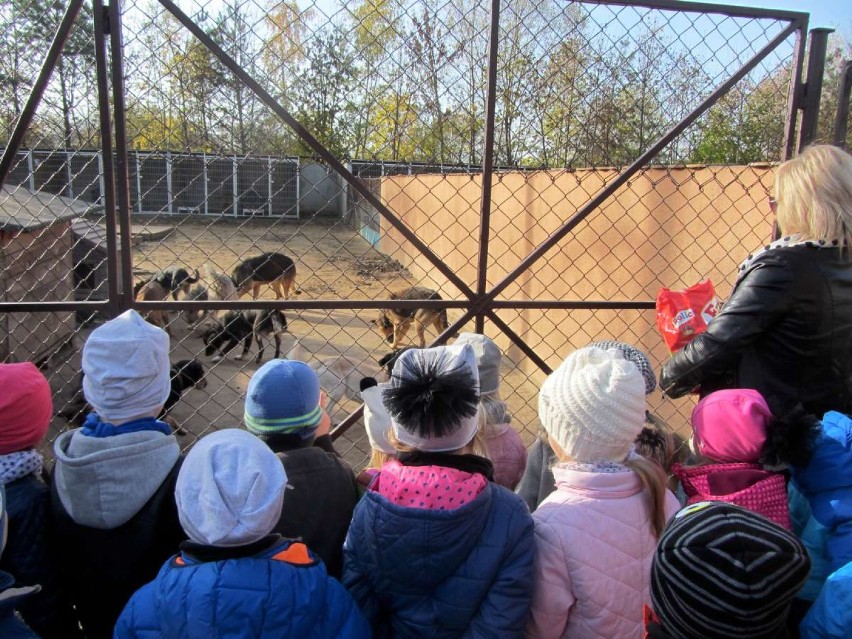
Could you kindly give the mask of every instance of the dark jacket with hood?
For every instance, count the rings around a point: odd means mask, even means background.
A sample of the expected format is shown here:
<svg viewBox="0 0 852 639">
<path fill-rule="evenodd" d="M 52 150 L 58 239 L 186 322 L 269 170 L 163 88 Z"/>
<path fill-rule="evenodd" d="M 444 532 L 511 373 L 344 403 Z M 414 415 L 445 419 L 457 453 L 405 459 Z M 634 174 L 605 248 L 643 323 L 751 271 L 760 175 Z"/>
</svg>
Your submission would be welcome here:
<svg viewBox="0 0 852 639">
<path fill-rule="evenodd" d="M 140 587 L 154 578 L 163 562 L 174 553 L 186 537 L 179 522 L 173 491 L 182 457 L 175 436 L 149 430 L 106 437 L 90 437 L 78 429 L 61 434 L 55 444 L 56 462 L 52 479 L 52 514 L 58 544 L 62 548 L 60 568 L 78 611 L 79 618 L 88 639 L 111 639 L 116 620 L 132 594 Z"/>
<path fill-rule="evenodd" d="M 287 484 L 281 518 L 273 531 L 287 538 L 300 539 L 322 560 L 329 575 L 338 579 L 342 576 L 343 558 L 343 545 L 359 496 L 358 485 L 350 467 L 334 453 L 328 452 L 324 444 L 316 441 L 313 445 L 303 446 L 291 436 L 280 435 L 261 438 L 281 457 L 287 475 Z"/>
<path fill-rule="evenodd" d="M 0 569 L 12 574 L 20 586 L 40 586 L 40 590 L 27 597 L 21 599 L 17 606 L 18 611 L 32 630 L 45 639 L 70 639 L 82 636 L 79 631 L 75 614 L 70 603 L 69 595 L 56 570 L 56 547 L 51 535 L 50 518 L 50 491 L 48 485 L 33 473 L 5 484 L 9 531 L 7 544 L 0 558 Z"/>
<path fill-rule="evenodd" d="M 524 631 L 533 590 L 534 537 L 532 519 L 523 501 L 508 490 L 490 481 L 473 500 L 454 510 L 426 510 L 394 504 L 376 491 L 368 490 L 357 506 L 344 549 L 345 561 L 343 581 L 373 627 L 374 637 L 493 638 L 521 637 Z"/>
<path fill-rule="evenodd" d="M 671 397 L 680 397 L 698 388 L 702 396 L 723 388 L 750 388 L 759 391 L 767 400 L 775 414 L 800 401 L 808 412 L 821 416 L 829 410 L 852 411 L 852 261 L 841 255 L 836 247 L 822 248 L 798 245 L 770 250 L 755 259 L 744 272 L 721 311 L 710 323 L 706 332 L 696 337 L 664 365 L 660 381 L 661 389 Z"/>
</svg>

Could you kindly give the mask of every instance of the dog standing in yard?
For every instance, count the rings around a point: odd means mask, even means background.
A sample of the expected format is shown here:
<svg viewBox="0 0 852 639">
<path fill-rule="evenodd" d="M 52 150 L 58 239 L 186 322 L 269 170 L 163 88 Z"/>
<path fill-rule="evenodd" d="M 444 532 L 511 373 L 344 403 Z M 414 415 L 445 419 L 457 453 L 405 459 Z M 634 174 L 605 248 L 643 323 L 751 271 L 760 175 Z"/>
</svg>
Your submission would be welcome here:
<svg viewBox="0 0 852 639">
<path fill-rule="evenodd" d="M 153 279 L 141 285 L 136 294 L 136 301 L 163 301 L 167 299 L 170 291 L 157 281 Z M 164 310 L 153 310 L 145 312 L 145 319 L 152 324 L 162 328 L 171 336 L 168 313 Z"/>
<path fill-rule="evenodd" d="M 271 284 L 277 299 L 284 298 L 289 299 L 290 291 L 297 295 L 301 292 L 296 287 L 296 266 L 292 259 L 280 253 L 264 253 L 258 256 L 246 259 L 235 268 L 231 278 L 236 286 L 237 297 L 242 296 L 251 290 L 253 299 L 257 299 L 262 284 Z"/>
<path fill-rule="evenodd" d="M 243 346 L 242 352 L 236 359 L 241 360 L 248 354 L 253 340 L 257 340 L 258 352 L 255 360 L 258 364 L 262 359 L 264 348 L 263 336 L 272 337 L 275 343 L 275 358 L 280 357 L 280 348 L 281 336 L 287 332 L 287 319 L 280 310 L 254 310 L 236 311 L 227 311 L 220 321 L 206 331 L 202 336 L 205 346 L 205 355 L 213 356 L 213 361 L 218 361 L 242 342 Z"/>
<path fill-rule="evenodd" d="M 418 340 L 419 348 L 425 348 L 425 330 L 428 325 L 432 324 L 439 334 L 449 327 L 446 309 L 442 308 L 404 308 L 379 310 L 379 316 L 374 322 L 380 332 L 395 351 L 401 347 L 401 342 L 413 322 Z M 435 291 L 428 288 L 416 286 L 393 292 L 388 297 L 392 300 L 442 300 L 441 296 Z"/>
</svg>

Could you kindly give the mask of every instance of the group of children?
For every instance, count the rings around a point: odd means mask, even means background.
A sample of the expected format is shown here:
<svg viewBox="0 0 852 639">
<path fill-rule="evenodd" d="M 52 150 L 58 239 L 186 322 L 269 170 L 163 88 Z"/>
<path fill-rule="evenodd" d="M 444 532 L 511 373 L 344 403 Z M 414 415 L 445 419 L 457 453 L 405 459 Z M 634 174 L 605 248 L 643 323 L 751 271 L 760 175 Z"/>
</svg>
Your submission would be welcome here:
<svg viewBox="0 0 852 639">
<path fill-rule="evenodd" d="M 0 364 L 0 573 L 0 636 L 117 638 L 384 637 L 755 638 L 852 636 L 852 504 L 852 419 L 837 412 L 816 419 L 796 409 L 774 417 L 758 392 L 742 389 L 719 391 L 700 400 L 693 414 L 692 456 L 683 460 L 677 437 L 647 410 L 646 396 L 656 388 L 655 374 L 644 354 L 629 345 L 607 341 L 574 351 L 544 382 L 539 393 L 539 417 L 545 433 L 527 454 L 500 394 L 500 349 L 483 335 L 464 333 L 450 346 L 407 350 L 398 357 L 388 381 L 362 380 L 366 429 L 373 452 L 369 468 L 357 477 L 332 446 L 317 375 L 304 362 L 272 359 L 256 371 L 246 389 L 244 427 L 205 433 L 185 456 L 168 426 L 156 418 L 169 390 L 168 336 L 130 310 L 93 331 L 83 348 L 84 394 L 94 410 L 82 428 L 59 435 L 49 476 L 38 451 L 53 413 L 49 385 L 33 364 Z"/>
</svg>

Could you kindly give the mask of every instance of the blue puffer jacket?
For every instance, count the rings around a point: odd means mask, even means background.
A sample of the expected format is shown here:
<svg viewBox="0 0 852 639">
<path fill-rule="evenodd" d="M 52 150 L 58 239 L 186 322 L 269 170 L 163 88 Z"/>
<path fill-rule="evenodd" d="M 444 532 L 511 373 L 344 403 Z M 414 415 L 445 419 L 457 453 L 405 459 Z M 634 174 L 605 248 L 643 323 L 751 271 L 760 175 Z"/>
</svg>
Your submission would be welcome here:
<svg viewBox="0 0 852 639">
<path fill-rule="evenodd" d="M 371 631 L 351 597 L 337 581 L 328 576 L 322 563 L 303 544 L 283 539 L 265 550 L 245 557 L 202 562 L 186 551 L 166 562 L 155 579 L 134 594 L 119 618 L 114 635 L 115 639 L 134 638 L 154 639 L 179 637 L 185 639 L 368 639 Z"/>
<path fill-rule="evenodd" d="M 800 635 L 802 639 L 848 639 L 852 634 L 852 564 L 848 564 L 829 576 L 818 598 L 800 625 Z"/>
<path fill-rule="evenodd" d="M 534 537 L 532 519 L 523 501 L 508 490 L 490 482 L 474 500 L 455 510 L 426 510 L 395 505 L 377 492 L 367 492 L 356 508 L 344 549 L 344 583 L 373 627 L 375 637 L 506 638 L 522 636 L 528 616 L 533 588 Z"/>
<path fill-rule="evenodd" d="M 791 468 L 792 478 L 796 488 L 807 500 L 810 505 L 812 516 L 819 525 L 825 528 L 825 545 L 829 561 L 828 572 L 832 572 L 852 561 L 852 419 L 838 412 L 830 411 L 823 416 L 821 433 L 816 442 L 812 459 L 805 468 Z"/>
</svg>

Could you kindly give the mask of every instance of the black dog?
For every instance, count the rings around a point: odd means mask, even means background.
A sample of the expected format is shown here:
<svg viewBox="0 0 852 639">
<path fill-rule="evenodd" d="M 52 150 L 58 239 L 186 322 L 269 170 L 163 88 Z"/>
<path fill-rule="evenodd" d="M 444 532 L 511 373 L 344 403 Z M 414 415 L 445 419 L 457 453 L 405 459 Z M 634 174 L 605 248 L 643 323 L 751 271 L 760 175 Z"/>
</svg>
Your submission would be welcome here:
<svg viewBox="0 0 852 639">
<path fill-rule="evenodd" d="M 213 361 L 217 361 L 237 346 L 238 343 L 243 342 L 243 351 L 236 359 L 243 359 L 249 352 L 253 339 L 257 340 L 258 350 L 255 362 L 259 363 L 262 359 L 264 348 L 263 336 L 272 337 L 275 342 L 275 358 L 280 357 L 280 337 L 282 333 L 287 332 L 287 323 L 286 318 L 282 312 L 277 310 L 248 310 L 244 311 L 228 311 L 223 317 L 222 322 L 204 332 L 203 339 L 205 346 L 205 355 L 209 356 L 217 354 Z"/>
<path fill-rule="evenodd" d="M 261 285 L 267 283 L 271 285 L 275 293 L 276 299 L 284 298 L 288 300 L 291 290 L 295 294 L 301 294 L 296 285 L 296 266 L 291 258 L 279 253 L 264 253 L 260 255 L 249 258 L 240 263 L 233 271 L 231 277 L 237 289 L 237 296 L 239 297 L 251 291 L 253 299 L 257 299 Z"/>
<path fill-rule="evenodd" d="M 180 399 L 183 392 L 193 387 L 201 389 L 206 388 L 205 369 L 199 361 L 194 360 L 181 360 L 170 366 L 171 387 L 169 395 L 158 417 L 161 420 Z M 71 398 L 64 408 L 59 411 L 60 415 L 77 426 L 82 426 L 88 414 L 93 409 L 85 400 L 82 389 L 84 375 L 82 371 L 78 374 L 76 386 Z M 176 434 L 187 434 L 182 429 L 178 429 Z"/>
<path fill-rule="evenodd" d="M 377 361 L 378 364 L 386 369 L 388 375 L 391 376 L 393 368 L 396 362 L 402 353 L 412 348 L 410 345 L 390 352 Z"/>
<path fill-rule="evenodd" d="M 195 271 L 195 277 L 191 277 L 189 271 L 181 267 L 170 267 L 155 275 L 152 279 L 162 285 L 164 289 L 171 292 L 173 299 L 177 301 L 177 296 L 178 292 L 183 291 L 186 296 L 190 291 L 190 285 L 198 282 L 200 278 L 197 268 Z"/>
</svg>

